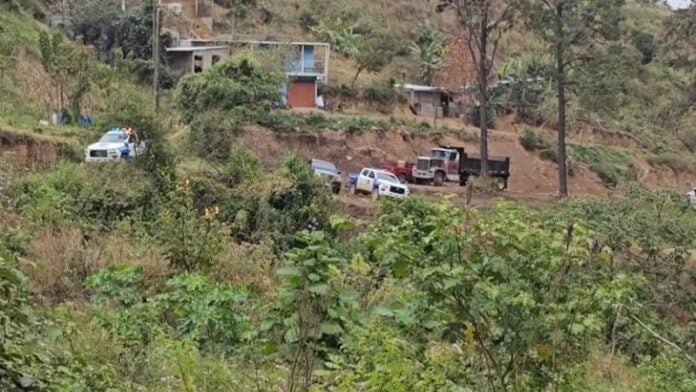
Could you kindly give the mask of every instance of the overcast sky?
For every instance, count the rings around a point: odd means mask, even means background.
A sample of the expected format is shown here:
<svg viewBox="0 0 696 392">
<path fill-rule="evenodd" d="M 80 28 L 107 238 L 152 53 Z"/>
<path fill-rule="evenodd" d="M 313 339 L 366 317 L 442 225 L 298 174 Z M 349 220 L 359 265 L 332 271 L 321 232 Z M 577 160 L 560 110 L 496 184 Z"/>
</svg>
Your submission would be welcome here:
<svg viewBox="0 0 696 392">
<path fill-rule="evenodd" d="M 690 2 L 690 0 L 667 0 L 667 4 L 668 2 L 672 7 L 677 8 L 687 7 Z"/>
</svg>

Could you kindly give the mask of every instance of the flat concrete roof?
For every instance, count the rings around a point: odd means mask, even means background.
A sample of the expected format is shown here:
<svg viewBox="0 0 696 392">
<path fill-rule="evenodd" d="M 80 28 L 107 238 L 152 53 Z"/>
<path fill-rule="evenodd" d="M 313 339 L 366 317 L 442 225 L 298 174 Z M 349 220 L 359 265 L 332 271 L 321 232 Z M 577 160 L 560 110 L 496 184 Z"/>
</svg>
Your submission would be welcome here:
<svg viewBox="0 0 696 392">
<path fill-rule="evenodd" d="M 229 49 L 229 46 L 191 46 L 189 47 L 170 47 L 166 48 L 166 52 L 186 52 L 207 51 L 214 50 Z"/>
<path fill-rule="evenodd" d="M 229 45 L 240 44 L 265 45 L 293 45 L 316 46 L 321 46 L 330 47 L 330 43 L 320 42 L 296 41 L 278 41 L 266 40 L 244 39 L 236 39 L 230 36 L 217 36 L 219 37 L 208 39 L 183 39 L 179 41 L 184 45 L 181 47 L 195 46 L 194 43 L 213 43 L 220 44 L 224 43 Z"/>
</svg>

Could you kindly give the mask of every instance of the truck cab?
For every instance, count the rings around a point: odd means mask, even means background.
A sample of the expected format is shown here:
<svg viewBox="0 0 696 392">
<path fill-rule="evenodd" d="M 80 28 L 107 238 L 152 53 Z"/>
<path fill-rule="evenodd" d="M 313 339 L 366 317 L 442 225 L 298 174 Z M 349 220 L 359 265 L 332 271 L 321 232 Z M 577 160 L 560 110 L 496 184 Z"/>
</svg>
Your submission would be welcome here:
<svg viewBox="0 0 696 392">
<path fill-rule="evenodd" d="M 436 186 L 442 186 L 446 181 L 453 182 L 457 182 L 460 180 L 459 167 L 460 155 L 461 157 L 460 149 L 463 153 L 463 148 L 454 149 L 452 148 L 433 148 L 429 156 L 421 156 L 412 170 L 412 176 L 417 183 L 432 183 Z"/>
</svg>

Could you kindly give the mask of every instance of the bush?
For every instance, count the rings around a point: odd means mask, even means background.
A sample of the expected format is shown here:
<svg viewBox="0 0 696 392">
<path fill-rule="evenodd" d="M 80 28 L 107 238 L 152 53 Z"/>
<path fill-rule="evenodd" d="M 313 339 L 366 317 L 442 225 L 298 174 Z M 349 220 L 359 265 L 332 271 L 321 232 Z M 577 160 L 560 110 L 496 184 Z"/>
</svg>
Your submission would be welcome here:
<svg viewBox="0 0 696 392">
<path fill-rule="evenodd" d="M 551 162 L 558 163 L 558 152 L 556 148 L 554 147 L 550 147 L 552 148 L 547 148 L 540 151 L 539 156 L 542 160 L 546 160 Z"/>
<path fill-rule="evenodd" d="M 644 363 L 639 366 L 639 372 L 646 382 L 645 391 L 663 391 L 686 392 L 696 390 L 696 375 L 693 371 L 692 365 L 679 357 L 679 353 L 672 353 L 655 358 L 649 362 Z"/>
<path fill-rule="evenodd" d="M 523 148 L 528 151 L 539 151 L 551 149 L 552 145 L 549 141 L 547 141 L 543 135 L 529 128 L 527 128 L 519 137 L 519 141 Z"/>
<path fill-rule="evenodd" d="M 217 206 L 208 207 L 202 214 L 194 208 L 194 200 L 190 181 L 186 179 L 180 182 L 170 196 L 168 203 L 160 212 L 156 228 L 156 235 L 165 250 L 165 255 L 174 269 L 181 271 L 188 271 L 203 270 L 213 265 L 224 248 L 226 236 L 226 229 L 218 220 L 219 210 Z"/>
<path fill-rule="evenodd" d="M 281 74 L 265 69 L 259 61 L 249 55 L 224 60 L 207 72 L 200 74 L 187 75 L 180 83 L 175 95 L 175 102 L 182 114 L 183 120 L 189 123 L 193 121 L 196 116 L 209 110 L 216 109 L 225 112 L 232 112 L 233 116 L 240 119 L 252 118 L 261 114 L 268 113 L 272 107 L 281 101 L 281 86 L 283 79 Z"/>
<path fill-rule="evenodd" d="M 219 110 L 210 110 L 196 116 L 193 120 L 190 126 L 189 141 L 189 145 L 199 157 L 216 161 L 224 161 L 229 159 L 232 145 L 232 138 L 238 130 L 240 125 L 238 120 L 228 114 Z"/>
<path fill-rule="evenodd" d="M 305 124 L 304 115 L 294 113 L 287 111 L 272 111 L 272 112 L 259 115 L 256 120 L 259 125 L 277 132 L 297 132 L 302 131 Z"/>
<path fill-rule="evenodd" d="M 372 117 L 360 116 L 351 116 L 342 118 L 334 125 L 336 129 L 350 133 L 358 133 L 364 131 L 373 131 L 384 132 L 390 129 L 389 125 L 378 119 Z"/>
<path fill-rule="evenodd" d="M 237 146 L 232 151 L 226 167 L 225 176 L 226 174 L 228 185 L 235 186 L 247 180 L 256 180 L 260 175 L 261 162 L 252 150 L 244 146 Z"/>
<path fill-rule="evenodd" d="M 12 185 L 10 193 L 16 209 L 36 223 L 57 227 L 68 224 L 76 224 L 98 229 L 109 230 L 117 223 L 127 217 L 148 216 L 152 211 L 153 198 L 148 188 L 150 184 L 137 169 L 129 165 L 103 165 L 79 166 L 72 164 L 63 164 L 55 170 L 44 175 L 33 175 L 24 178 Z"/>
<path fill-rule="evenodd" d="M 385 81 L 377 81 L 372 83 L 367 87 L 365 89 L 363 93 L 363 98 L 368 101 L 374 103 L 387 106 L 391 106 L 399 102 L 403 101 L 403 97 L 398 90 L 394 88 L 394 80 L 390 79 Z"/>
</svg>

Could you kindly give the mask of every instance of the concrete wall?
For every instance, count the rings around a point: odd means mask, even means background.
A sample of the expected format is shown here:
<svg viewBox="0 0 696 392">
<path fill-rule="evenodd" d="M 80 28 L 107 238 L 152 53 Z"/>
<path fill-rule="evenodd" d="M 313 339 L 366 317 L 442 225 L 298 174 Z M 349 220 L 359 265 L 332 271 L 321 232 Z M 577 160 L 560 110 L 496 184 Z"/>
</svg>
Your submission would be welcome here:
<svg viewBox="0 0 696 392">
<path fill-rule="evenodd" d="M 411 103 L 414 107 L 418 108 L 418 113 L 422 116 L 433 117 L 436 109 L 438 110 L 438 116 L 441 117 L 442 115 L 442 111 L 439 107 L 441 104 L 441 92 L 411 92 Z"/>
<path fill-rule="evenodd" d="M 168 57 L 169 63 L 173 69 L 184 72 L 188 73 L 192 72 L 193 57 L 191 52 L 172 52 L 168 53 Z"/>
<path fill-rule="evenodd" d="M 218 56 L 220 62 L 230 56 L 230 49 L 206 49 L 204 50 L 199 50 L 188 52 L 172 52 L 168 53 L 169 60 L 171 65 L 174 69 L 188 73 L 190 72 L 194 72 L 194 65 L 196 65 L 196 58 L 200 58 L 201 73 L 213 66 L 213 57 Z"/>
</svg>

